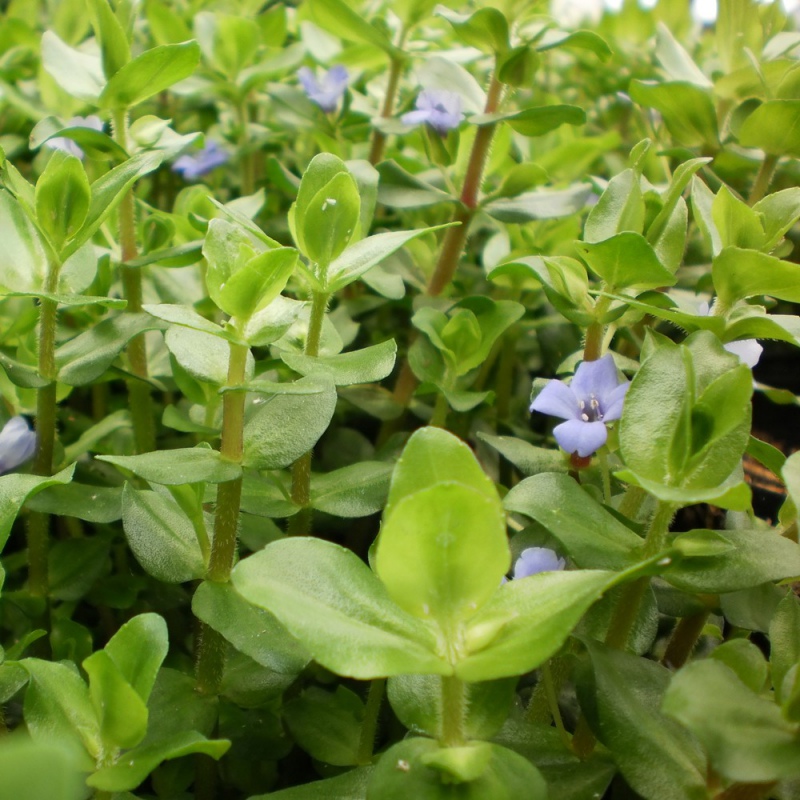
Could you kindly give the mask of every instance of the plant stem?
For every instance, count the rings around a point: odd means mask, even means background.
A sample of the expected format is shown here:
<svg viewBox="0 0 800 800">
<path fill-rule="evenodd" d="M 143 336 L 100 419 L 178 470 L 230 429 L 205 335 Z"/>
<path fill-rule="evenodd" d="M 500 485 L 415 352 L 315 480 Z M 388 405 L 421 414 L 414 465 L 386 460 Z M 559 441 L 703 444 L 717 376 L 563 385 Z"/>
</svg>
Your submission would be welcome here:
<svg viewBox="0 0 800 800">
<path fill-rule="evenodd" d="M 571 750 L 571 739 L 564 725 L 560 710 L 556 688 L 550 666 L 550 662 L 548 661 L 540 666 L 541 675 L 553 720 L 556 727 L 566 748 Z"/>
<path fill-rule="evenodd" d="M 631 484 L 626 490 L 618 509 L 619 513 L 631 520 L 635 520 L 643 503 L 647 496 L 646 491 L 638 486 Z"/>
<path fill-rule="evenodd" d="M 480 189 L 491 144 L 496 128 L 496 123 L 479 127 L 475 136 L 460 198 L 461 205 L 454 214 L 453 222 L 461 223 L 457 226 L 447 229 L 438 261 L 425 293 L 429 296 L 437 296 L 450 284 L 455 273 L 467 238 L 469 226 L 477 208 Z M 503 85 L 494 73 L 487 96 L 484 114 L 491 114 L 497 111 L 502 97 Z"/>
<path fill-rule="evenodd" d="M 598 360 L 602 357 L 605 328 L 605 323 L 600 321 L 605 314 L 612 302 L 611 298 L 603 296 L 597 299 L 595 306 L 595 321 L 588 326 L 585 339 L 583 361 L 593 361 Z"/>
<path fill-rule="evenodd" d="M 598 461 L 601 469 L 604 503 L 610 505 L 612 500 L 611 489 L 611 477 L 608 462 L 608 458 L 607 454 L 603 449 L 598 454 Z"/>
<path fill-rule="evenodd" d="M 153 403 L 148 378 L 148 368 L 145 335 L 141 333 L 131 339 L 126 347 L 132 373 L 137 377 L 126 381 L 137 454 L 154 450 L 156 434 Z M 135 206 L 134 191 L 132 187 L 122 199 L 119 209 L 119 228 L 121 255 L 121 275 L 124 295 L 127 302 L 126 313 L 142 313 L 142 278 L 140 269 L 128 267 L 124 264 L 137 257 Z M 113 125 L 114 139 L 125 151 L 128 147 L 128 109 L 119 109 L 114 112 Z"/>
<path fill-rule="evenodd" d="M 236 558 L 239 512 L 242 478 L 218 484 L 214 531 L 214 536 L 206 578 L 211 581 L 223 583 L 228 581 Z M 224 667 L 225 639 L 207 625 L 201 624 L 198 636 L 196 663 L 196 677 L 199 690 L 204 694 L 213 695 L 219 692 L 222 680 Z M 245 393 L 240 391 L 227 391 L 223 398 L 223 420 L 220 453 L 224 459 L 236 463 L 241 463 L 243 447 L 243 428 Z M 230 342 L 230 355 L 228 369 L 228 386 L 239 386 L 244 383 L 248 349 L 246 345 Z"/>
<path fill-rule="evenodd" d="M 357 758 L 357 764 L 366 765 L 370 763 L 372 759 L 374 748 L 380 712 L 384 695 L 386 679 L 374 679 L 370 684 L 361 728 Z"/>
<path fill-rule="evenodd" d="M 773 176 L 778 163 L 779 156 L 769 154 L 765 156 L 755 180 L 750 194 L 748 198 L 748 204 L 752 206 L 762 199 L 767 193 Z"/>
<path fill-rule="evenodd" d="M 57 323 L 57 301 L 42 297 L 40 309 L 38 353 L 38 373 L 48 383 L 37 391 L 37 410 L 35 423 L 37 435 L 37 450 L 33 466 L 33 473 L 44 478 L 53 474 L 53 457 L 56 434 L 57 391 L 55 356 L 56 327 Z M 41 512 L 31 512 L 27 524 L 28 563 L 29 571 L 29 591 L 37 597 L 47 597 L 49 589 L 48 561 L 49 541 L 49 515 Z M 49 259 L 44 291 L 48 293 L 57 293 L 61 263 L 54 256 Z"/>
<path fill-rule="evenodd" d="M 245 94 L 237 105 L 237 114 L 241 130 L 239 142 L 239 146 L 242 154 L 241 159 L 240 189 L 242 197 L 253 194 L 255 190 L 254 169 L 254 162 L 253 155 L 249 150 L 249 128 L 250 118 L 248 101 Z"/>
<path fill-rule="evenodd" d="M 646 576 L 633 581 L 623 588 L 609 627 L 606 638 L 606 644 L 617 649 L 625 649 L 629 636 L 638 615 L 642 600 L 650 584 L 650 577 Z M 666 542 L 669 527 L 674 511 L 674 505 L 659 501 L 646 537 L 643 556 L 644 559 L 650 558 L 662 550 Z"/>
<path fill-rule="evenodd" d="M 716 796 L 715 800 L 764 800 L 771 795 L 771 790 L 777 786 L 777 782 L 770 782 L 768 783 L 735 784 Z"/>
<path fill-rule="evenodd" d="M 439 392 L 436 397 L 434 411 L 429 424 L 432 426 L 442 428 L 446 428 L 446 422 L 449 412 L 449 405 L 447 399 L 443 393 Z"/>
<path fill-rule="evenodd" d="M 686 663 L 704 628 L 710 611 L 704 610 L 682 618 L 675 627 L 663 657 L 662 664 L 671 668 L 678 669 Z"/>
<path fill-rule="evenodd" d="M 391 58 L 386 92 L 380 116 L 385 119 L 389 118 L 393 115 L 394 104 L 405 59 L 404 55 L 400 54 Z M 376 128 L 373 129 L 369 160 L 372 165 L 379 163 L 383 156 L 387 135 Z M 400 40 L 402 45 L 404 33 Z"/>
<path fill-rule="evenodd" d="M 466 706 L 465 687 L 462 681 L 454 676 L 442 677 L 442 744 L 447 747 L 456 747 L 465 744 L 464 726 Z"/>
<path fill-rule="evenodd" d="M 312 451 L 310 450 L 294 462 L 292 466 L 292 477 L 291 498 L 294 503 L 300 507 L 300 511 L 288 520 L 288 535 L 309 535 L 311 529 L 312 511 L 309 505 L 310 499 L 310 490 Z M 330 298 L 330 294 L 326 292 L 314 292 L 312 296 L 312 303 L 308 329 L 304 352 L 306 356 L 317 357 L 319 353 L 321 334 L 328 302 Z"/>
</svg>

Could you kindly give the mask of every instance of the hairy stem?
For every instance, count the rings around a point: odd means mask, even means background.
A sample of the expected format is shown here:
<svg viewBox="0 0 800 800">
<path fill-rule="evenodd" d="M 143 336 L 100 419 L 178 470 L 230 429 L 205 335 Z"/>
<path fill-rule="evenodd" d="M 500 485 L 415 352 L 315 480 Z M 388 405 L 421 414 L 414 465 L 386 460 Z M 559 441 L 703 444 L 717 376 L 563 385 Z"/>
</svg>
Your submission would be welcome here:
<svg viewBox="0 0 800 800">
<path fill-rule="evenodd" d="M 213 540 L 207 575 L 208 581 L 227 582 L 236 558 L 240 499 L 241 499 L 242 478 L 218 484 Z M 196 676 L 199 690 L 205 694 L 218 694 L 221 684 L 224 667 L 225 641 L 221 635 L 206 625 L 200 625 L 196 659 Z M 223 421 L 220 453 L 224 459 L 236 463 L 241 463 L 243 448 L 243 429 L 245 393 L 241 391 L 227 391 L 223 398 Z M 231 342 L 228 372 L 228 387 L 236 387 L 244 383 L 248 349 L 247 345 Z"/>
<path fill-rule="evenodd" d="M 366 765 L 371 762 L 373 754 L 380 712 L 384 696 L 386 679 L 376 679 L 371 681 L 366 703 L 364 717 L 361 727 L 357 759 L 357 764 Z"/>
<path fill-rule="evenodd" d="M 442 677 L 442 744 L 447 747 L 455 747 L 463 745 L 465 741 L 464 729 L 466 706 L 465 687 L 463 682 L 455 676 Z"/>
<path fill-rule="evenodd" d="M 380 117 L 386 119 L 392 116 L 400 79 L 405 62 L 405 58 L 402 53 L 391 57 L 387 86 Z M 386 143 L 386 134 L 375 128 L 372 133 L 369 161 L 372 165 L 379 163 L 382 159 Z M 405 37 L 405 30 L 401 32 L 399 48 L 401 47 Z"/>
<path fill-rule="evenodd" d="M 300 507 L 300 511 L 290 518 L 288 525 L 288 535 L 308 535 L 311 529 L 312 513 L 309 506 L 310 492 L 312 451 L 309 451 L 292 464 L 292 478 L 291 497 L 293 502 Z M 312 303 L 306 342 L 304 351 L 307 356 L 318 357 L 323 324 L 330 295 L 325 292 L 313 292 Z"/>
<path fill-rule="evenodd" d="M 755 180 L 750 194 L 748 198 L 748 204 L 752 206 L 762 199 L 767 193 L 773 176 L 779 160 L 778 156 L 769 154 L 765 156 Z"/>
<path fill-rule="evenodd" d="M 704 610 L 695 614 L 682 618 L 675 627 L 663 657 L 662 664 L 673 669 L 679 669 L 687 662 L 704 628 L 710 611 Z"/>
<path fill-rule="evenodd" d="M 127 345 L 127 354 L 132 373 L 137 377 L 127 381 L 127 385 L 136 451 L 142 453 L 154 450 L 156 434 L 153 401 L 148 380 L 148 369 L 145 337 L 143 333 L 132 338 Z M 137 257 L 135 206 L 134 191 L 132 187 L 122 199 L 119 209 L 119 229 L 122 267 L 120 267 L 124 295 L 127 302 L 126 313 L 142 313 L 142 278 L 140 268 L 125 267 L 125 263 Z M 128 149 L 128 128 L 129 120 L 127 108 L 114 111 L 113 126 L 114 139 L 124 150 Z"/>
</svg>

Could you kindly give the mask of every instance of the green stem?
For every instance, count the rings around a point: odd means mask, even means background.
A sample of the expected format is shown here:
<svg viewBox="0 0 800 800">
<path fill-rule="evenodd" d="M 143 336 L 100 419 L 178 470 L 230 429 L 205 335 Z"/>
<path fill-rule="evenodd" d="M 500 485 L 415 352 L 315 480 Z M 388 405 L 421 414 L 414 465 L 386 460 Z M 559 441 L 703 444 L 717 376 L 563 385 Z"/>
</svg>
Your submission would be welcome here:
<svg viewBox="0 0 800 800">
<path fill-rule="evenodd" d="M 249 150 L 249 133 L 250 115 L 247 97 L 243 96 L 237 105 L 237 114 L 241 130 L 239 144 L 241 154 L 241 176 L 240 188 L 242 196 L 248 196 L 253 194 L 255 190 L 254 169 L 254 162 L 253 155 Z"/>
<path fill-rule="evenodd" d="M 390 68 L 388 78 L 387 87 L 381 112 L 381 117 L 385 119 L 390 118 L 393 113 L 395 100 L 403 67 L 406 61 L 403 53 L 390 58 Z M 383 156 L 387 135 L 375 128 L 373 129 L 369 160 L 372 165 L 379 163 Z M 402 47 L 402 43 L 405 37 L 405 30 L 401 34 L 399 47 Z"/>
<path fill-rule="evenodd" d="M 309 451 L 292 464 L 292 477 L 291 498 L 293 502 L 300 507 L 300 511 L 289 519 L 288 532 L 292 536 L 309 535 L 311 528 L 310 490 L 312 451 Z M 330 294 L 326 292 L 313 292 L 312 303 L 304 354 L 313 357 L 318 357 L 323 324 Z"/>
<path fill-rule="evenodd" d="M 764 159 L 757 175 L 750 194 L 748 198 L 748 204 L 752 206 L 762 199 L 767 193 L 773 176 L 778 163 L 779 157 L 775 155 L 767 154 Z"/>
<path fill-rule="evenodd" d="M 33 466 L 34 474 L 45 477 L 53 474 L 53 457 L 56 434 L 57 396 L 55 353 L 57 314 L 58 309 L 56 301 L 42 297 L 40 309 L 38 353 L 38 370 L 40 377 L 50 382 L 37 391 L 37 412 L 36 416 L 37 450 Z M 27 526 L 28 561 L 29 573 L 29 589 L 34 596 L 47 597 L 49 589 L 48 561 L 49 545 L 49 515 L 33 511 L 29 516 Z M 61 263 L 53 256 L 49 261 L 44 290 L 48 293 L 57 292 Z"/>
<path fill-rule="evenodd" d="M 130 408 L 137 454 L 154 450 L 156 437 L 154 409 L 148 378 L 148 367 L 145 337 L 143 333 L 131 338 L 126 350 L 132 373 L 137 377 L 127 381 Z M 128 267 L 124 264 L 137 257 L 135 205 L 134 191 L 132 187 L 122 199 L 119 209 L 119 228 L 121 255 L 121 275 L 124 295 L 127 302 L 126 313 L 142 313 L 142 278 L 140 269 Z M 126 151 L 128 147 L 128 110 L 123 108 L 114 112 L 113 124 L 114 140 Z"/>
<path fill-rule="evenodd" d="M 720 794 L 716 796 L 715 800 L 764 800 L 770 796 L 773 789 L 777 786 L 777 782 L 770 782 L 768 783 L 736 784 L 728 788 Z"/>
<path fill-rule="evenodd" d="M 677 670 L 687 662 L 704 628 L 710 612 L 705 610 L 682 618 L 675 627 L 661 662 L 666 666 Z"/>
<path fill-rule="evenodd" d="M 465 687 L 462 681 L 454 676 L 447 676 L 442 678 L 442 744 L 447 747 L 453 747 L 462 746 L 465 742 L 464 728 L 466 707 Z"/>
<path fill-rule="evenodd" d="M 223 583 L 228 581 L 237 553 L 237 538 L 242 482 L 240 478 L 218 484 L 213 540 L 206 580 Z M 220 691 L 224 668 L 225 641 L 221 635 L 206 625 L 201 624 L 198 636 L 196 663 L 196 676 L 198 688 L 203 694 L 214 695 Z M 243 448 L 243 431 L 245 391 L 227 391 L 223 398 L 223 421 L 220 454 L 226 460 L 236 463 L 241 463 Z M 228 372 L 228 386 L 239 386 L 244 383 L 248 350 L 247 345 L 231 342 Z"/>
<path fill-rule="evenodd" d="M 627 645 L 630 634 L 638 615 L 641 603 L 650 584 L 650 578 L 646 576 L 633 581 L 623 588 L 606 635 L 606 644 L 617 649 L 624 649 Z M 649 559 L 665 547 L 670 524 L 674 511 L 674 505 L 659 501 L 645 540 L 643 559 Z"/>
<path fill-rule="evenodd" d="M 612 500 L 611 487 L 611 479 L 607 454 L 603 448 L 598 454 L 598 460 L 601 470 L 603 490 L 604 500 L 605 504 L 610 505 Z"/>
<path fill-rule="evenodd" d="M 612 302 L 611 298 L 603 296 L 597 299 L 594 311 L 596 320 L 588 326 L 584 345 L 583 361 L 593 361 L 598 360 L 602 357 L 604 336 L 605 332 L 605 324 L 601 321 Z"/>
<path fill-rule="evenodd" d="M 626 490 L 618 509 L 619 513 L 631 520 L 635 520 L 638 515 L 642 505 L 647 496 L 647 492 L 641 487 L 631 484 Z"/>
<path fill-rule="evenodd" d="M 373 755 L 379 717 L 385 691 L 386 679 L 375 679 L 370 684 L 364 715 L 361 727 L 357 759 L 357 764 L 366 765 L 370 763 Z"/>
<path fill-rule="evenodd" d="M 571 739 L 564 725 L 559 706 L 557 692 L 550 666 L 550 662 L 546 662 L 540 667 L 541 675 L 553 720 L 556 727 L 566 748 L 571 750 Z"/>
<path fill-rule="evenodd" d="M 436 398 L 434 411 L 429 424 L 432 426 L 442 428 L 446 428 L 446 423 L 449 412 L 449 404 L 443 392 L 438 392 Z"/>
</svg>

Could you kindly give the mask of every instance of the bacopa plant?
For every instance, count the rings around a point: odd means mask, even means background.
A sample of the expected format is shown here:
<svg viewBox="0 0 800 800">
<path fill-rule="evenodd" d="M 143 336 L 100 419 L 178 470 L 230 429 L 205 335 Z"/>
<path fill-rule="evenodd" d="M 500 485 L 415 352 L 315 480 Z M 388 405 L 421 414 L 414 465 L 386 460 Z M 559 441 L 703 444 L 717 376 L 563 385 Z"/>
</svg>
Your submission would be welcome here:
<svg viewBox="0 0 800 800">
<path fill-rule="evenodd" d="M 721 0 L 713 25 L 694 20 L 688 3 L 626 4 L 573 28 L 542 0 L 518 3 L 197 0 L 166 3 L 119 0 L 12 1 L 0 6 L 0 798 L 11 800 L 548 800 L 796 800 L 800 783 L 800 423 L 800 262 L 795 251 L 800 217 L 800 36 L 797 19 L 776 2 Z"/>
</svg>

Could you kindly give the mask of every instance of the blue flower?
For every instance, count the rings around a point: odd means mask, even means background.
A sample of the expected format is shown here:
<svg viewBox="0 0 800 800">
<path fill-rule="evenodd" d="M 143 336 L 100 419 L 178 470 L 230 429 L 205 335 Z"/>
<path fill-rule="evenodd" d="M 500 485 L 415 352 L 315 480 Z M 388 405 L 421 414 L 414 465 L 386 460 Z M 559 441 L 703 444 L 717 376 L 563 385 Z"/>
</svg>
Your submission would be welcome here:
<svg viewBox="0 0 800 800">
<path fill-rule="evenodd" d="M 445 136 L 449 130 L 457 128 L 464 116 L 462 109 L 462 98 L 458 93 L 450 91 L 437 89 L 428 89 L 421 92 L 418 96 L 415 104 L 417 110 L 406 113 L 401 118 L 402 123 L 413 125 L 425 123 L 429 125 L 440 135 Z"/>
<path fill-rule="evenodd" d="M 581 457 L 589 456 L 605 444 L 607 437 L 605 423 L 619 419 L 622 413 L 624 399 L 630 383 L 618 381 L 617 373 L 612 356 L 608 355 L 597 361 L 582 361 L 569 385 L 559 380 L 551 380 L 534 400 L 529 409 L 568 420 L 555 427 L 553 432 L 560 447 L 570 454 L 576 453 Z"/>
<path fill-rule="evenodd" d="M 328 114 L 335 111 L 338 103 L 347 88 L 349 77 L 347 69 L 341 65 L 335 65 L 328 70 L 320 81 L 310 68 L 304 66 L 297 71 L 298 78 L 307 96 Z"/>
<path fill-rule="evenodd" d="M 562 571 L 566 565 L 565 559 L 559 557 L 557 553 L 551 549 L 540 547 L 525 548 L 515 563 L 512 576 L 514 580 L 545 572 Z"/>
<path fill-rule="evenodd" d="M 80 159 L 84 159 L 84 151 L 71 139 L 64 137 L 55 137 L 46 141 L 45 145 L 51 149 L 60 150 L 76 157 Z M 94 115 L 84 117 L 77 116 L 70 119 L 65 126 L 70 128 L 77 127 L 89 128 L 98 131 L 102 131 L 104 126 L 103 121 L 98 117 Z"/>
<path fill-rule="evenodd" d="M 8 421 L 0 432 L 0 476 L 13 470 L 32 457 L 36 449 L 37 439 L 36 433 L 30 429 L 26 420 L 20 416 L 15 416 Z"/>
<path fill-rule="evenodd" d="M 228 162 L 229 156 L 228 152 L 220 147 L 218 143 L 212 140 L 208 140 L 205 147 L 195 155 L 183 155 L 173 163 L 172 170 L 180 174 L 186 181 L 195 181 L 220 166 Z"/>
</svg>

